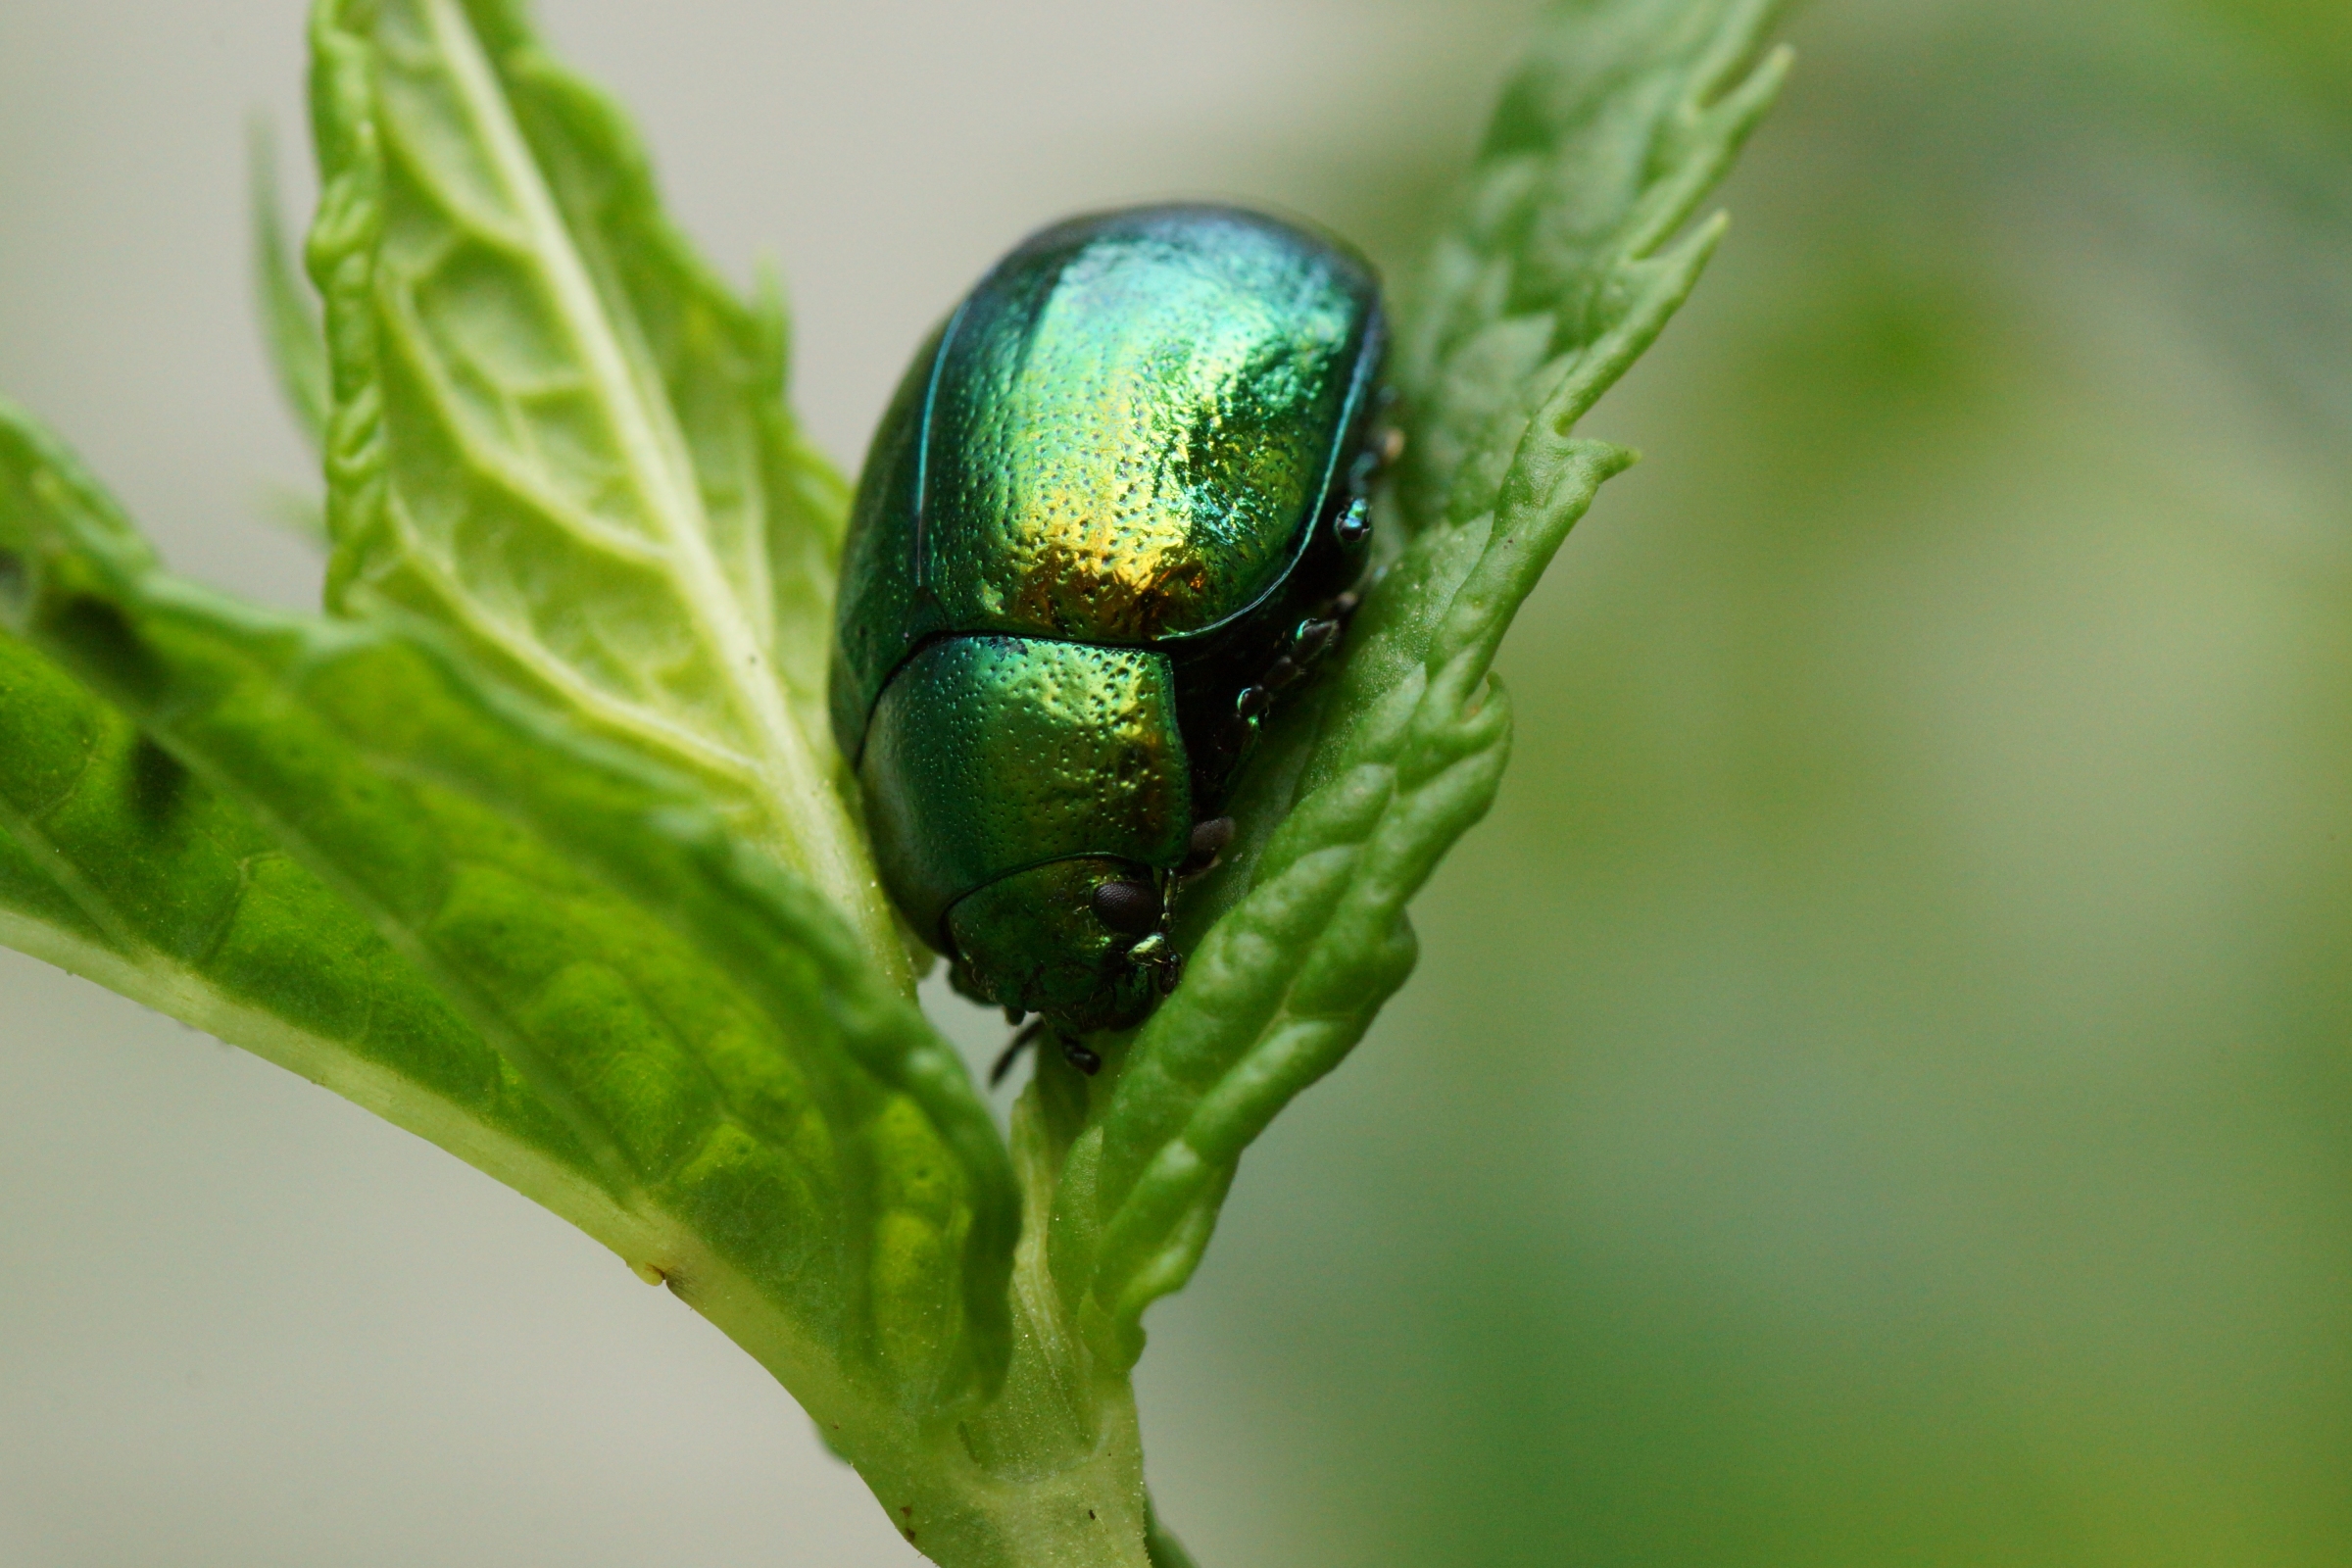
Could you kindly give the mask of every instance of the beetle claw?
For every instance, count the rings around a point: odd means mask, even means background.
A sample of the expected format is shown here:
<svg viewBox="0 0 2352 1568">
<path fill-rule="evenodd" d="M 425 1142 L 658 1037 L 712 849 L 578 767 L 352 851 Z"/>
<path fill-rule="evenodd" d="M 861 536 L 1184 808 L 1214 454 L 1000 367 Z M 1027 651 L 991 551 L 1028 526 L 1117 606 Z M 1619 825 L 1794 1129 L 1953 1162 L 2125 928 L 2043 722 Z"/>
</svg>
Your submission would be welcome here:
<svg viewBox="0 0 2352 1568">
<path fill-rule="evenodd" d="M 1371 535 L 1372 527 L 1368 503 L 1359 495 L 1333 523 L 1335 537 L 1342 546 L 1351 548 L 1359 545 Z"/>
<path fill-rule="evenodd" d="M 1300 666 L 1312 665 L 1330 651 L 1340 632 L 1340 621 L 1330 618 L 1316 618 L 1302 621 L 1294 634 L 1293 650 L 1289 657 Z"/>
<path fill-rule="evenodd" d="M 1181 978 L 1185 964 L 1184 955 L 1176 949 L 1164 928 L 1151 934 L 1134 945 L 1127 953 L 1131 964 L 1153 969 L 1158 994 L 1165 996 L 1173 991 Z"/>
</svg>

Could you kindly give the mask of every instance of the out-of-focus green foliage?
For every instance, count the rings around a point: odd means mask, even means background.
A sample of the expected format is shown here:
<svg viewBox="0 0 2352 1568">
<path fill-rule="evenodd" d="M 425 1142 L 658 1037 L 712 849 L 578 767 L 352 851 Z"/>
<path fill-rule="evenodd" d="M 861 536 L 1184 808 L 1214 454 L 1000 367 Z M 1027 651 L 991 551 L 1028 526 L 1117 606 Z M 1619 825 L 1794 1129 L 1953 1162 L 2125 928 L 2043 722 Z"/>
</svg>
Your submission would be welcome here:
<svg viewBox="0 0 2352 1568">
<path fill-rule="evenodd" d="M 2293 77 L 2306 92 L 2273 99 L 2274 107 L 2286 116 L 2317 114 L 2334 119 L 2339 124 L 2352 120 L 2352 101 L 2347 100 L 2346 87 L 2352 80 L 2352 13 L 2329 0 L 2178 0 L 2171 8 L 2203 35 L 2190 34 L 2189 49 L 2213 43 L 2245 45 L 2269 57 L 2282 74 Z"/>
<path fill-rule="evenodd" d="M 1598 486 L 1631 459 L 1572 429 L 1684 303 L 1722 227 L 1676 237 L 1772 98 L 1784 62 L 1756 63 L 1770 0 L 1610 0 L 1562 8 L 1504 102 L 1396 368 L 1418 456 L 1338 677 L 1291 714 L 1268 744 L 1188 983 L 1092 1084 L 1051 1059 L 1021 1105 L 1008 1152 L 956 1058 L 911 1004 L 903 950 L 844 801 L 817 702 L 842 496 L 786 411 L 781 310 L 738 303 L 662 217 L 641 153 L 613 108 L 547 58 L 509 0 L 318 0 L 311 28 L 322 195 L 308 261 L 325 304 L 322 355 L 261 189 L 264 315 L 290 401 L 323 435 L 332 558 L 326 617 L 260 611 L 170 576 L 97 485 L 28 417 L 0 407 L 0 673 L 24 744 L 0 759 L 0 928 L 28 948 L 336 1085 L 561 1211 L 707 1313 L 791 1388 L 916 1545 L 956 1565 L 1182 1562 L 1145 1499 L 1131 1389 L 1143 1309 L 1190 1275 L 1244 1150 L 1298 1090 L 1336 1065 L 1411 965 L 1404 905 L 1492 800 L 1509 738 L 1509 709 L 1487 675 L 1505 629 Z"/>
<path fill-rule="evenodd" d="M 72 463 L 0 409 L 0 551 L 12 577 L 1 612 L 123 715 L 73 695 L 17 645 L 16 717 L 41 745 L 15 754 L 18 840 L 76 900 L 68 932 L 149 968 L 140 1000 L 258 1010 L 268 1035 L 304 1029 L 303 1066 L 331 1077 L 355 1054 L 410 1123 L 549 1202 L 738 1334 L 830 1422 L 858 1395 L 952 1408 L 1003 1354 L 1003 1265 L 1012 1229 L 1010 1169 L 960 1067 L 850 940 L 837 911 L 735 844 L 691 788 L 559 729 L 476 680 L 417 626 L 267 613 L 172 579 Z M 430 986 L 426 1030 L 393 1028 L 421 971 Z M 271 868 L 292 856 L 348 901 Z M 263 931 L 271 961 L 257 973 L 239 933 Z M 205 852 L 140 856 L 141 838 Z M 356 907 L 384 939 L 353 944 Z"/>
<path fill-rule="evenodd" d="M 549 58 L 508 0 L 355 0 L 315 12 L 313 89 L 323 193 L 310 262 L 326 303 L 336 407 L 328 438 L 331 608 L 355 615 L 395 608 L 437 623 L 479 666 L 564 710 L 576 722 L 696 779 L 740 835 L 806 878 L 844 909 L 880 961 L 899 969 L 891 918 L 835 786 L 823 710 L 832 577 L 845 499 L 839 479 L 801 438 L 784 402 L 785 325 L 772 288 L 748 308 L 705 265 L 662 214 L 643 151 L 613 105 Z"/>
<path fill-rule="evenodd" d="M 1085 1179 L 1062 1184 L 1054 1266 L 1102 1358 L 1125 1366 L 1141 1351 L 1141 1312 L 1191 1276 L 1243 1151 L 1298 1093 L 1337 1065 L 1410 969 L 1415 951 L 1402 906 L 1494 796 L 1510 741 L 1508 703 L 1486 674 L 1511 619 L 1602 482 L 1632 463 L 1632 453 L 1572 435 L 1574 425 L 1657 335 L 1688 295 L 1722 230 L 1716 221 L 1672 244 L 1778 91 L 1787 57 L 1757 60 L 1771 3 L 1678 9 L 1636 1 L 1562 10 L 1505 94 L 1454 223 L 1442 235 L 1392 367 L 1413 442 L 1394 519 L 1405 531 L 1353 627 L 1345 671 L 1271 738 L 1235 810 L 1251 827 L 1205 902 L 1232 901 L 1200 943 L 1190 983 L 1141 1030 L 1092 1125 L 1076 1131 L 1071 1159 Z"/>
<path fill-rule="evenodd" d="M 2352 1552 L 2352 501 L 2347 501 L 2352 61 L 2317 47 L 2344 10 L 2312 6 L 2290 31 L 2238 5 L 1823 2 L 1791 26 L 1804 66 L 1730 187 L 1737 236 L 1683 320 L 1602 411 L 1647 457 L 1580 526 L 1498 660 L 1518 705 L 1519 742 L 1495 809 L 1415 906 L 1425 963 L 1349 1064 L 1258 1145 L 1200 1278 L 1158 1317 L 1141 1380 L 1155 1447 L 1191 1456 L 1160 1493 L 1206 1562 L 1251 1546 L 1284 1563 L 1555 1564 L 2332 1568 Z"/>
<path fill-rule="evenodd" d="M 1352 1061 L 1255 1143 L 1204 1270 L 1152 1317 L 1154 1351 L 1139 1365 L 1162 1500 L 1208 1563 L 1575 1564 L 2335 1568 L 2352 1557 L 2352 557 L 2348 557 L 2352 15 L 2332 0 L 1818 0 L 1798 20 L 1807 66 L 1733 196 L 1741 226 L 1692 311 L 1604 410 L 1608 433 L 1649 453 L 1580 527 L 1499 656 L 1517 710 L 1516 759 L 1487 825 L 1457 848 L 1413 911 L 1426 961 Z M 1437 145 L 1418 104 L 1386 95 L 1355 177 L 1310 204 L 1408 275 L 1460 149 Z M 112 938 L 42 861 L 0 856 L 0 897 L 97 955 L 175 940 L 163 906 Z M 109 853 L 212 855 L 160 818 L 143 842 L 104 809 L 73 852 L 103 884 Z M 77 734 L 74 688 L 0 658 L 6 691 L 40 690 L 42 733 Z M 127 725 L 100 714 L 87 792 L 140 780 Z"/>
</svg>

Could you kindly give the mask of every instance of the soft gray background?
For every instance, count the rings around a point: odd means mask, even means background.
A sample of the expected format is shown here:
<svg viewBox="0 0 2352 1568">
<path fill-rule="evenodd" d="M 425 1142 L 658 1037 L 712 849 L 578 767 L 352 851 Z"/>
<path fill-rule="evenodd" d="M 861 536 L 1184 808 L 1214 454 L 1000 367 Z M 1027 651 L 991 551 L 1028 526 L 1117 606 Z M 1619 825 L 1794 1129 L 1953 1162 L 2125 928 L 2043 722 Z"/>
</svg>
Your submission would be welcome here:
<svg viewBox="0 0 2352 1568">
<path fill-rule="evenodd" d="M 444 1155 L 280 1072 L 13 954 L 0 954 L 0 1249 L 14 1264 L 0 1288 L 0 1565 L 317 1565 L 912 1562 L 859 1483 L 817 1448 L 796 1408 L 723 1339 L 586 1240 Z M 1072 210 L 1163 194 L 1239 194 L 1346 219 L 1317 191 L 1396 142 L 1426 160 L 1460 155 L 1506 58 L 1517 5 L 1468 12 L 1345 0 L 818 5 L 553 0 L 541 13 L 553 40 L 625 99 L 658 153 L 674 212 L 739 278 L 762 256 L 780 263 L 795 302 L 800 401 L 818 439 L 850 466 L 903 362 L 935 315 L 1024 231 Z M 0 385 L 74 441 L 178 566 L 287 604 L 313 598 L 317 561 L 262 521 L 272 485 L 301 485 L 309 463 L 268 382 L 247 305 L 244 125 L 257 109 L 276 125 L 290 207 L 308 213 L 299 0 L 12 0 L 0 9 Z M 1231 1463 L 1248 1434 L 1226 1427 L 1212 1438 Z M 1003 1028 L 964 1018 L 980 1050 Z"/>
<path fill-rule="evenodd" d="M 1804 65 L 1728 195 L 1740 223 L 1696 302 L 1591 425 L 1649 453 L 1582 525 L 1505 651 L 1521 730 L 1500 805 L 1418 906 L 1424 969 L 1344 1073 L 1303 1100 L 1250 1157 L 1200 1279 L 1155 1314 L 1142 1384 L 1155 1490 L 1207 1568 L 1570 1563 L 1597 1568 L 2340 1568 L 2352 1559 L 2352 7 L 2313 0 L 1821 0 L 1796 24 Z M 0 1568 L 365 1568 L 909 1562 L 859 1488 L 740 1353 L 594 1247 L 456 1162 L 270 1069 L 32 964 L 0 958 Z M 846 463 L 918 333 L 995 254 L 1035 223 L 1095 203 L 1184 192 L 1269 200 L 1332 220 L 1392 260 L 1411 249 L 1501 70 L 1528 0 L 800 5 L 544 0 L 549 31 L 641 116 L 681 217 L 731 271 L 776 257 L 798 305 L 800 404 Z M 11 0 L 0 12 L 0 383 L 76 442 L 181 567 L 286 602 L 310 596 L 317 563 L 255 520 L 306 466 L 266 385 L 245 308 L 241 122 L 266 107 L 298 169 L 299 6 Z M 1002 1026 L 945 1012 L 977 1052 Z"/>
</svg>

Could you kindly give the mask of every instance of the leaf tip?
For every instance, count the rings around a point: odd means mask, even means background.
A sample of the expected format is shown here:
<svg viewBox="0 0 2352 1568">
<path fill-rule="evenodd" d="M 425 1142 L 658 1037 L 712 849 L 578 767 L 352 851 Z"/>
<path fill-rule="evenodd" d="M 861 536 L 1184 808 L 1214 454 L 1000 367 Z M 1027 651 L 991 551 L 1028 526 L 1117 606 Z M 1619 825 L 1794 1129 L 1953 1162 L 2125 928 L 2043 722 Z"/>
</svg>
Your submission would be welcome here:
<svg viewBox="0 0 2352 1568">
<path fill-rule="evenodd" d="M 1740 128 L 1739 133 L 1744 135 L 1774 104 L 1793 69 L 1798 54 L 1793 46 L 1784 42 L 1769 50 L 1739 84 L 1724 94 L 1716 106 Z"/>
</svg>

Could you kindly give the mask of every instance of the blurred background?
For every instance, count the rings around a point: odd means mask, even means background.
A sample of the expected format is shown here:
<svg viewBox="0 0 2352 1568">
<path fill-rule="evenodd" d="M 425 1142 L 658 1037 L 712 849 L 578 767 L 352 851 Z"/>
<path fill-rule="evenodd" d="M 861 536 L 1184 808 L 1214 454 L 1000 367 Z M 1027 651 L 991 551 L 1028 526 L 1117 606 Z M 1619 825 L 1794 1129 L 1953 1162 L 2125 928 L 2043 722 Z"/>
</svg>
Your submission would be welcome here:
<svg viewBox="0 0 2352 1568">
<path fill-rule="evenodd" d="M 1467 1564 L 2338 1568 L 2352 1560 L 2352 11 L 2336 0 L 1820 0 L 1791 22 L 1801 68 L 1725 195 L 1738 225 L 1691 307 L 1586 428 L 1646 450 L 1573 537 L 1504 651 L 1521 731 L 1499 806 L 1419 902 L 1422 970 L 1347 1069 L 1299 1102 L 1250 1157 L 1198 1283 L 1155 1312 L 1141 1387 L 1156 1494 L 1206 1568 Z M 0 956 L 0 1565 L 348 1568 L 913 1563 L 858 1485 L 746 1357 L 592 1244 L 452 1159 L 295 1079 L 27 960 Z M 797 302 L 799 406 L 847 465 L 919 334 L 995 255 L 1036 224 L 1085 206 L 1180 193 L 1269 201 L 1334 223 L 1405 277 L 1532 15 L 1532 0 L 1029 0 L 1025 3 L 542 0 L 548 31 L 641 117 L 679 216 L 735 276 L 773 257 Z M 0 11 L 0 385 L 74 441 L 181 568 L 287 604 L 313 596 L 318 563 L 261 519 L 309 466 L 267 382 L 247 302 L 243 125 L 257 108 L 278 125 L 289 197 L 307 208 L 297 0 L 15 0 Z M 984 1053 L 1003 1027 L 943 1003 L 949 1025 Z"/>
</svg>

